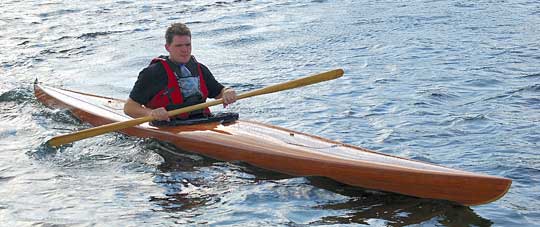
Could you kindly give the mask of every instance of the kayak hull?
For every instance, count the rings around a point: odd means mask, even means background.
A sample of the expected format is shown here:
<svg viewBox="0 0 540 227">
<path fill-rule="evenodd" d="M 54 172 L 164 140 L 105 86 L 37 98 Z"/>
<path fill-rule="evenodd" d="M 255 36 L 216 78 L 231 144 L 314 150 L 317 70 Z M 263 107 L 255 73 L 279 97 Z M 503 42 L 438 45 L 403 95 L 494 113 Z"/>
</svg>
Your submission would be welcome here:
<svg viewBox="0 0 540 227">
<path fill-rule="evenodd" d="M 147 123 L 122 130 L 124 134 L 144 138 L 153 138 L 171 143 L 183 150 L 226 161 L 242 161 L 261 168 L 296 176 L 323 176 L 349 185 L 419 197 L 452 201 L 467 206 L 484 204 L 497 200 L 507 192 L 511 184 L 511 179 L 464 171 L 388 155 L 366 149 L 279 127 L 251 121 L 238 120 L 234 122 L 223 124 L 216 122 L 185 126 L 155 127 Z M 36 98 L 47 106 L 67 109 L 82 121 L 97 126 L 132 119 L 123 113 L 123 100 L 110 98 L 36 84 L 34 88 Z"/>
</svg>

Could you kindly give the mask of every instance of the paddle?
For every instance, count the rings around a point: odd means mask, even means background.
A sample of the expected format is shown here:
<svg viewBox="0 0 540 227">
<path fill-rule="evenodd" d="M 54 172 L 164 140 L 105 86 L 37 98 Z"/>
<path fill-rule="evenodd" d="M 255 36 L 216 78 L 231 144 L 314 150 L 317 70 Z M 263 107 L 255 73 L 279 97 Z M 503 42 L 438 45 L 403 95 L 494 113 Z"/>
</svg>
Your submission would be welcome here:
<svg viewBox="0 0 540 227">
<path fill-rule="evenodd" d="M 110 132 L 116 131 L 131 127 L 154 120 L 151 116 L 147 116 L 126 121 L 117 122 L 87 129 L 72 133 L 54 137 L 46 142 L 50 146 L 55 147 L 76 141 Z M 259 95 L 271 93 L 295 88 L 317 83 L 338 78 L 342 76 L 344 72 L 341 68 L 334 70 L 314 75 L 278 84 L 255 90 L 238 95 L 237 100 Z M 168 111 L 168 115 L 172 116 L 212 106 L 218 105 L 223 103 L 223 99 L 219 99 L 212 101 L 174 110 Z"/>
</svg>

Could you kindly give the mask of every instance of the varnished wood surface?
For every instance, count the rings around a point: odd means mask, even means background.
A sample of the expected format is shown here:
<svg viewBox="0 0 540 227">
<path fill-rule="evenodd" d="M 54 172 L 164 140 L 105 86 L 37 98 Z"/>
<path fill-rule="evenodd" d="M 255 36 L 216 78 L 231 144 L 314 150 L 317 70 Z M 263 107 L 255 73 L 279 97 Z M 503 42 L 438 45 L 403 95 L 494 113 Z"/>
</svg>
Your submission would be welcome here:
<svg viewBox="0 0 540 227">
<path fill-rule="evenodd" d="M 121 132 L 133 136 L 154 138 L 172 143 L 182 149 L 226 161 L 238 160 L 266 169 L 297 176 L 324 176 L 350 185 L 420 197 L 453 201 L 465 205 L 478 205 L 496 200 L 504 195 L 512 184 L 510 179 L 463 171 L 378 153 L 373 151 L 278 127 L 260 123 L 242 120 L 226 125 L 214 123 L 196 125 L 155 128 L 146 123 L 139 126 L 126 129 Z M 76 117 L 95 126 L 132 119 L 122 113 L 123 101 L 45 86 L 35 85 L 35 95 L 40 101 L 49 106 L 69 109 Z"/>
</svg>

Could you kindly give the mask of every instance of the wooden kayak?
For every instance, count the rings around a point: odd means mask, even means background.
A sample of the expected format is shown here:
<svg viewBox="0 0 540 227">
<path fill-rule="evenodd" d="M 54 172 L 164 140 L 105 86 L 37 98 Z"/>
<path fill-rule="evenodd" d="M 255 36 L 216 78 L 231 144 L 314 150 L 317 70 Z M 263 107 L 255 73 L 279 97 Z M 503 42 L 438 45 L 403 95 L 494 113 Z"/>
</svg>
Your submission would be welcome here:
<svg viewBox="0 0 540 227">
<path fill-rule="evenodd" d="M 122 130 L 124 134 L 145 138 L 151 138 L 172 143 L 180 149 L 225 161 L 242 161 L 258 167 L 295 176 L 322 176 L 353 186 L 391 192 L 418 197 L 451 201 L 468 206 L 484 204 L 497 200 L 507 192 L 511 184 L 510 179 L 458 170 L 413 160 L 387 155 L 370 150 L 271 125 L 250 121 L 238 120 L 234 122 L 223 124 L 216 122 L 185 126 L 154 127 L 146 123 Z M 133 119 L 123 113 L 124 100 L 111 98 L 37 84 L 34 87 L 36 99 L 51 107 L 67 109 L 82 121 L 96 126 Z"/>
</svg>

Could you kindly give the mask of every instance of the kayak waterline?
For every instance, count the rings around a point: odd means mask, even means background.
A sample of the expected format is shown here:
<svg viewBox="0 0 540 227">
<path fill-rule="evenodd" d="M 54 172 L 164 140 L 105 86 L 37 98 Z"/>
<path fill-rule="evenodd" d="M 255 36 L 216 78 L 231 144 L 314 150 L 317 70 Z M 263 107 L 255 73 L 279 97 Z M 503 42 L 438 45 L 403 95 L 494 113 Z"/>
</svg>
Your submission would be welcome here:
<svg viewBox="0 0 540 227">
<path fill-rule="evenodd" d="M 295 176 L 322 176 L 353 186 L 391 192 L 418 197 L 451 201 L 468 206 L 484 204 L 497 200 L 507 192 L 512 182 L 510 179 L 458 170 L 427 163 L 379 153 L 374 151 L 271 125 L 250 121 L 238 120 L 230 123 L 222 124 L 218 122 L 184 126 L 155 127 L 146 123 L 133 127 L 125 128 L 120 131 L 128 135 L 144 138 L 153 138 L 171 143 L 183 150 L 226 161 L 241 161 L 262 168 Z M 35 84 L 34 89 L 36 98 L 44 104 L 56 108 L 66 108 L 82 121 L 97 126 L 131 120 L 122 111 L 123 101 L 95 95 Z"/>
</svg>

